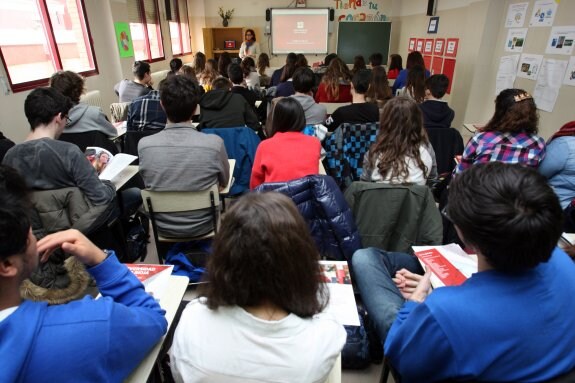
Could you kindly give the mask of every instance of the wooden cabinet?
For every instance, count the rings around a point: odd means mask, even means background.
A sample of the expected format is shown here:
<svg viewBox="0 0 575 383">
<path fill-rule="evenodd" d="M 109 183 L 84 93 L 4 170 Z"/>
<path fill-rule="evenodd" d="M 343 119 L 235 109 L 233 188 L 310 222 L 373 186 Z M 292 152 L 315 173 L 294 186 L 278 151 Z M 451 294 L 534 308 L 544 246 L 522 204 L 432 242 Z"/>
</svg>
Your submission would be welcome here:
<svg viewBox="0 0 575 383">
<path fill-rule="evenodd" d="M 208 59 L 211 58 L 218 59 L 220 54 L 227 51 L 233 57 L 239 57 L 239 50 L 244 38 L 244 28 L 221 27 L 223 28 L 203 28 L 203 37 L 205 54 Z M 235 41 L 235 49 L 225 49 L 225 41 Z"/>
</svg>

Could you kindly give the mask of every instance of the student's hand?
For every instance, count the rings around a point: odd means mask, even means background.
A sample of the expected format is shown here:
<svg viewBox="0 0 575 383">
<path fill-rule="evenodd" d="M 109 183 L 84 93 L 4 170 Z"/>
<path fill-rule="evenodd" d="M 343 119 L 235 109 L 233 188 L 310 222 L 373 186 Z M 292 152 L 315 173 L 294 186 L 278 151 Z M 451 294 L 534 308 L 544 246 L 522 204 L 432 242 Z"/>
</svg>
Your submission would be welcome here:
<svg viewBox="0 0 575 383">
<path fill-rule="evenodd" d="M 405 269 L 400 269 L 402 270 L 397 271 L 395 277 L 392 279 L 396 285 L 402 295 L 405 299 L 410 299 L 411 295 L 415 290 L 423 276 L 418 274 L 413 273 Z"/>
<path fill-rule="evenodd" d="M 47 236 L 38 241 L 37 246 L 38 253 L 41 254 L 41 261 L 46 262 L 51 254 L 54 250 L 61 247 L 64 252 L 72 254 L 81 262 L 88 266 L 93 266 L 99 264 L 106 258 L 106 254 L 88 239 L 80 232 L 74 229 L 58 232 Z"/>
<path fill-rule="evenodd" d="M 411 295 L 409 299 L 410 300 L 422 303 L 426 298 L 429 294 L 431 290 L 431 285 L 430 281 L 431 271 L 427 268 L 426 272 L 419 281 L 417 286 Z"/>
</svg>

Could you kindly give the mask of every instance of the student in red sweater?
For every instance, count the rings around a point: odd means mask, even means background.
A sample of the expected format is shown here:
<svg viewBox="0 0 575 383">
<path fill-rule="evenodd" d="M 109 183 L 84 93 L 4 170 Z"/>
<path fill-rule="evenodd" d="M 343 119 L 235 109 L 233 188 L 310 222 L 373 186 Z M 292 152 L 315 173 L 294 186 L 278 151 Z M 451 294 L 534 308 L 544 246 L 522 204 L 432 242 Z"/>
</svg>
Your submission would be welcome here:
<svg viewBox="0 0 575 383">
<path fill-rule="evenodd" d="M 280 182 L 292 180 L 312 174 L 318 174 L 321 145 L 317 138 L 305 135 L 302 132 L 305 127 L 305 114 L 301 105 L 294 98 L 283 98 L 276 103 L 270 119 L 271 124 L 266 124 L 266 128 L 270 127 L 267 133 L 271 138 L 261 142 L 257 149 L 250 181 L 250 188 L 252 189 L 265 182 Z"/>
</svg>

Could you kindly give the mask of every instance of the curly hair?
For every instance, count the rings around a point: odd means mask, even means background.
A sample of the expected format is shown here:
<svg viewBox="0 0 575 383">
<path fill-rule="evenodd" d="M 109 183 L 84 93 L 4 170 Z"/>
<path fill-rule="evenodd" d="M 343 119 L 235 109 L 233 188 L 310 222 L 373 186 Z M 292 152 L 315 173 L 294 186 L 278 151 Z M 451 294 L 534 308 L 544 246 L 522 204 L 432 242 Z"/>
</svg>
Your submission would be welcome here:
<svg viewBox="0 0 575 383">
<path fill-rule="evenodd" d="M 71 99 L 74 105 L 79 103 L 81 96 L 85 90 L 85 81 L 83 77 L 76 73 L 72 71 L 58 71 L 51 76 L 50 81 L 50 86 L 58 91 L 65 96 Z"/>
<path fill-rule="evenodd" d="M 325 73 L 322 78 L 322 82 L 326 85 L 326 91 L 329 98 L 335 99 L 339 99 L 339 89 L 340 81 L 344 81 L 349 82 L 352 77 L 351 72 L 347 66 L 340 57 L 336 57 L 331 60 L 329 65 Z"/>
<path fill-rule="evenodd" d="M 495 104 L 495 112 L 491 119 L 481 131 L 495 131 L 504 133 L 509 132 L 523 132 L 531 134 L 537 134 L 539 118 L 535 103 L 531 95 L 524 90 L 520 89 L 505 89 L 496 97 Z"/>
<path fill-rule="evenodd" d="M 370 148 L 368 154 L 368 160 L 371 168 L 377 167 L 382 178 L 408 178 L 408 167 L 406 162 L 407 158 L 412 158 L 427 177 L 429 171 L 421 159 L 420 150 L 421 145 L 429 145 L 427 134 L 423 126 L 423 118 L 417 103 L 408 97 L 397 96 L 386 103 L 383 109 L 380 119 L 380 128 L 375 142 Z"/>
<path fill-rule="evenodd" d="M 214 240 L 212 253 L 207 264 L 209 283 L 200 286 L 200 295 L 207 298 L 207 306 L 214 310 L 221 306 L 255 306 L 267 302 L 275 304 L 288 312 L 304 318 L 308 318 L 322 311 L 325 307 L 329 298 L 327 290 L 320 280 L 318 261 L 319 255 L 306 223 L 291 199 L 284 195 L 276 192 L 250 193 L 242 196 L 223 218 L 221 227 Z"/>
<path fill-rule="evenodd" d="M 390 87 L 385 69 L 383 66 L 377 66 L 372 69 L 372 76 L 370 85 L 366 94 L 366 98 L 370 98 L 371 102 L 375 102 L 379 100 L 386 100 L 391 99 L 392 95 L 392 91 Z"/>
</svg>

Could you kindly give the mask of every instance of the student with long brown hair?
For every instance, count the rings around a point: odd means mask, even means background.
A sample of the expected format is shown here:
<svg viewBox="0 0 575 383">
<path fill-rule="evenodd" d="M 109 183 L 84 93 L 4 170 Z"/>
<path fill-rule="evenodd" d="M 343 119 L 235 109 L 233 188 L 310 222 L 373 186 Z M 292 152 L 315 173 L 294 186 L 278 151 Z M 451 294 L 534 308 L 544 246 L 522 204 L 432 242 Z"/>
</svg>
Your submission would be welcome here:
<svg viewBox="0 0 575 383">
<path fill-rule="evenodd" d="M 411 68 L 417 65 L 421 65 L 425 69 L 425 63 L 423 57 L 419 51 L 415 51 L 409 53 L 406 60 L 406 68 L 400 71 L 393 85 L 393 94 L 395 94 L 397 90 L 405 86 L 407 81 L 407 76 Z M 430 77 L 430 72 L 426 69 L 425 70 L 425 78 Z"/>
<path fill-rule="evenodd" d="M 193 62 L 192 66 L 198 78 L 198 82 L 200 79 L 200 74 L 204 71 L 206 63 L 206 57 L 204 53 L 202 52 L 196 52 L 194 56 Z"/>
<path fill-rule="evenodd" d="M 388 100 L 392 98 L 392 91 L 389 85 L 388 80 L 384 66 L 379 66 L 372 69 L 372 75 L 370 85 L 366 94 L 366 99 L 368 102 L 377 103 L 378 108 L 382 109 L 385 104 Z"/>
<path fill-rule="evenodd" d="M 436 176 L 435 161 L 435 156 L 424 128 L 421 112 L 416 102 L 410 98 L 399 96 L 387 102 L 383 109 L 380 120 L 380 128 L 375 142 L 365 156 L 361 180 L 394 184 L 416 184 L 425 185 L 428 178 Z"/>
<path fill-rule="evenodd" d="M 266 53 L 262 53 L 258 56 L 257 63 L 257 73 L 259 74 L 260 78 L 260 85 L 263 86 L 269 86 L 271 80 L 270 76 L 266 74 L 266 69 L 270 67 L 270 61 L 269 57 Z"/>
<path fill-rule="evenodd" d="M 179 382 L 221 381 L 232 382 L 282 380 L 292 382 L 321 382 L 325 381 L 346 340 L 345 329 L 327 314 L 320 314 L 326 306 L 328 298 L 326 286 L 320 283 L 318 262 L 319 256 L 307 225 L 292 200 L 280 193 L 268 192 L 264 193 L 249 193 L 240 198 L 223 218 L 207 266 L 209 282 L 200 286 L 200 297 L 186 307 L 176 330 L 172 347 L 170 351 L 171 367 L 175 380 Z"/>
<path fill-rule="evenodd" d="M 206 92 L 212 89 L 212 84 L 215 79 L 220 76 L 216 69 L 217 67 L 217 63 L 215 59 L 208 59 L 205 64 L 204 70 L 200 73 L 199 78 L 199 82 L 202 86 Z"/>
<path fill-rule="evenodd" d="M 343 61 L 338 57 L 336 57 L 331 60 L 327 70 L 323 76 L 315 97 L 316 102 L 335 102 L 340 103 L 352 101 L 350 81 L 352 77 L 351 72 Z"/>
<path fill-rule="evenodd" d="M 400 72 L 403 70 L 402 59 L 401 55 L 397 54 L 392 54 L 389 56 L 388 73 L 388 78 L 391 79 L 396 79 Z"/>
<path fill-rule="evenodd" d="M 425 74 L 425 68 L 419 65 L 415 65 L 415 66 L 411 68 L 407 76 L 407 81 L 405 87 L 398 90 L 397 94 L 409 97 L 413 99 L 418 103 L 422 103 L 425 99 L 425 83 L 426 79 Z"/>
</svg>

